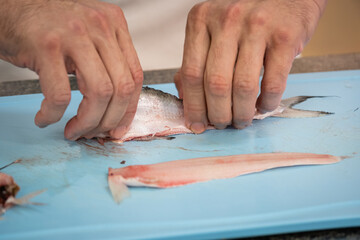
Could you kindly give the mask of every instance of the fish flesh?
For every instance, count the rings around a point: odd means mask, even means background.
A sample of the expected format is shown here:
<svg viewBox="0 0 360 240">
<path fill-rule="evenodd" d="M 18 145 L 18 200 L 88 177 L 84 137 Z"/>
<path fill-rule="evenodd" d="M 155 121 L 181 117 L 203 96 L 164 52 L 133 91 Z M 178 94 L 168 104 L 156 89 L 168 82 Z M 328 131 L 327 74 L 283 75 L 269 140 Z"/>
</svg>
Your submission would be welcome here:
<svg viewBox="0 0 360 240">
<path fill-rule="evenodd" d="M 0 172 L 0 215 L 4 214 L 7 209 L 15 205 L 22 205 L 27 204 L 40 205 L 40 203 L 30 202 L 30 199 L 38 195 L 44 191 L 44 190 L 34 192 L 24 196 L 20 198 L 16 198 L 17 193 L 19 192 L 20 188 L 16 183 L 13 178 L 13 177 L 7 174 Z"/>
<path fill-rule="evenodd" d="M 197 158 L 165 162 L 147 165 L 135 165 L 115 169 L 109 168 L 108 173 L 108 184 L 114 200 L 118 203 L 130 195 L 130 193 L 127 186 L 166 188 L 175 187 L 199 182 L 203 182 L 215 179 L 220 179 L 233 178 L 241 175 L 259 172 L 269 169 L 281 167 L 301 165 L 309 165 L 330 164 L 338 162 L 344 158 L 331 155 L 307 153 L 294 153 L 284 152 L 282 153 L 272 153 L 248 154 L 225 156 L 220 156 Z"/>
<path fill-rule="evenodd" d="M 117 139 L 110 139 L 114 142 L 120 143 L 132 140 L 147 140 L 177 134 L 181 134 L 192 133 L 192 131 L 185 126 L 185 120 L 182 100 L 173 95 L 162 91 L 147 87 L 144 87 L 141 92 L 136 113 L 132 122 L 127 132 L 121 137 Z M 282 100 L 281 103 L 274 111 L 263 114 L 256 112 L 254 119 L 263 119 L 267 117 L 301 118 L 306 117 L 317 117 L 330 114 L 329 112 L 319 111 L 310 111 L 291 108 L 295 105 L 305 101 L 310 98 L 320 98 L 323 96 L 298 96 Z M 107 138 L 103 133 L 97 137 Z M 210 124 L 206 129 L 215 129 Z"/>
</svg>

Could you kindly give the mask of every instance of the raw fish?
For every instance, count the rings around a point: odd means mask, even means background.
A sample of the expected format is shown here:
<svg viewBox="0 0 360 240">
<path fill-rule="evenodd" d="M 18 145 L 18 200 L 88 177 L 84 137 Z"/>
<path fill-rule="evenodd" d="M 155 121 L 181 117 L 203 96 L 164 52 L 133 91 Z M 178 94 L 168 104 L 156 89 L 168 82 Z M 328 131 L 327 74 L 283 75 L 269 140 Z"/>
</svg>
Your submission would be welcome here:
<svg viewBox="0 0 360 240">
<path fill-rule="evenodd" d="M 112 141 L 120 143 L 132 140 L 148 140 L 152 138 L 157 138 L 177 134 L 193 133 L 192 131 L 185 126 L 185 121 L 182 100 L 173 95 L 148 87 L 144 87 L 140 96 L 136 113 L 134 118 L 126 134 L 117 139 L 112 139 Z M 282 100 L 280 105 L 274 111 L 263 114 L 257 112 L 254 117 L 254 119 L 263 119 L 267 117 L 303 118 L 304 117 L 317 117 L 329 114 L 331 113 L 320 111 L 310 111 L 291 108 L 297 104 L 305 101 L 310 98 L 321 98 L 321 96 L 299 96 Z M 210 124 L 207 129 L 215 129 Z M 103 133 L 100 137 L 106 137 Z"/>
<path fill-rule="evenodd" d="M 34 192 L 20 198 L 15 198 L 20 189 L 20 188 L 15 182 L 12 176 L 0 172 L 0 215 L 2 215 L 9 208 L 15 205 L 31 204 L 38 205 L 40 204 L 28 201 L 35 196 L 43 192 L 43 190 L 41 191 Z"/>
<path fill-rule="evenodd" d="M 203 182 L 215 179 L 220 179 L 231 178 L 246 174 L 263 171 L 269 169 L 280 167 L 302 165 L 306 165 L 329 164 L 338 162 L 343 158 L 325 154 L 299 153 L 287 153 L 273 153 L 249 154 L 226 156 L 221 156 L 198 158 L 172 161 L 146 165 L 134 165 L 115 169 L 109 168 L 108 173 L 108 183 L 114 200 L 118 203 L 130 195 L 127 186 L 139 186 L 161 188 L 175 187 L 198 182 Z"/>
</svg>

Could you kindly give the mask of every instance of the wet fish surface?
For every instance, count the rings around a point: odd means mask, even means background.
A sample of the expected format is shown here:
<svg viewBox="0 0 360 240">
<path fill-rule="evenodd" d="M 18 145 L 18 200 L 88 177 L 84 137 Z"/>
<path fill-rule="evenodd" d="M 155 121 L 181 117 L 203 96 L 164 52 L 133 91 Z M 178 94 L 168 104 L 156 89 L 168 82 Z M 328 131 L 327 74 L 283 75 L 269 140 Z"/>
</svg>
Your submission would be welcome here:
<svg viewBox="0 0 360 240">
<path fill-rule="evenodd" d="M 330 164 L 338 162 L 344 158 L 331 155 L 307 153 L 283 153 L 240 154 L 242 155 L 221 156 L 198 158 L 172 161 L 146 165 L 135 165 L 115 169 L 109 168 L 108 173 L 108 184 L 114 200 L 118 203 L 130 195 L 128 186 L 143 187 L 165 188 L 176 187 L 199 182 L 203 182 L 216 179 L 220 179 L 233 178 L 241 175 L 259 172 L 269 169 L 281 167 L 304 165 L 313 165 Z"/>
<path fill-rule="evenodd" d="M 162 91 L 147 87 L 144 87 L 140 95 L 137 111 L 127 133 L 118 139 L 111 139 L 115 142 L 121 143 L 126 141 L 137 140 L 146 140 L 177 134 L 181 134 L 192 133 L 192 131 L 185 126 L 185 120 L 182 100 L 171 94 Z M 311 98 L 321 98 L 324 96 L 298 96 L 282 100 L 280 105 L 273 111 L 264 114 L 256 113 L 253 119 L 263 119 L 267 117 L 299 118 L 316 117 L 327 115 L 332 113 L 321 111 L 311 111 L 291 108 L 295 105 L 305 101 Z M 215 129 L 210 124 L 207 129 Z M 102 134 L 100 137 L 104 137 Z"/>
</svg>

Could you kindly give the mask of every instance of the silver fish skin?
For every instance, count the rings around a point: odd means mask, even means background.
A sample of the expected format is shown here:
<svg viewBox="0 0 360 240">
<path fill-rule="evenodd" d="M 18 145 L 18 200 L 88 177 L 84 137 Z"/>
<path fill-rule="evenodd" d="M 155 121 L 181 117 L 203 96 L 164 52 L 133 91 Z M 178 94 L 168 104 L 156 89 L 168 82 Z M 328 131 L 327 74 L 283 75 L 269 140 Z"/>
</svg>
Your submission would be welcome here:
<svg viewBox="0 0 360 240">
<path fill-rule="evenodd" d="M 177 134 L 193 133 L 185 125 L 184 113 L 182 100 L 173 95 L 162 91 L 147 87 L 144 87 L 141 92 L 136 113 L 127 133 L 118 139 L 112 139 L 112 141 L 120 143 L 132 140 L 145 140 Z M 263 119 L 267 117 L 303 118 L 306 117 L 317 117 L 325 115 L 332 114 L 327 112 L 319 111 L 310 111 L 291 108 L 297 104 L 303 102 L 310 98 L 321 98 L 324 96 L 298 96 L 282 100 L 280 105 L 273 111 L 262 114 L 257 111 L 253 119 Z M 207 129 L 215 129 L 210 124 Z M 103 135 L 98 137 L 104 137 Z"/>
</svg>

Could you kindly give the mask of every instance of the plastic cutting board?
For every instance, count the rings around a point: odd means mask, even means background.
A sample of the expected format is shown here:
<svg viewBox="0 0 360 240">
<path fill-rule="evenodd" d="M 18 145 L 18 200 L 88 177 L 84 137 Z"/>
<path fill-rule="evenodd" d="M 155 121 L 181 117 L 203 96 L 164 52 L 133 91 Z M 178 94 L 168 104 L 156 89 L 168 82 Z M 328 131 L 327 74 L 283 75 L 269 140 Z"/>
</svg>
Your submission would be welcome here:
<svg viewBox="0 0 360 240">
<path fill-rule="evenodd" d="M 167 238 L 182 239 L 243 237 L 343 227 L 360 226 L 360 71 L 333 72 L 290 75 L 284 97 L 302 95 L 333 96 L 326 98 L 311 99 L 297 106 L 303 109 L 328 111 L 336 114 L 318 118 L 296 119 L 269 118 L 261 121 L 254 121 L 253 125 L 241 131 L 229 128 L 221 131 L 212 130 L 199 135 L 179 135 L 173 140 L 159 140 L 147 142 L 128 142 L 123 145 L 107 143 L 103 147 L 95 141 L 70 142 L 63 138 L 63 129 L 66 123 L 76 112 L 81 96 L 76 90 L 72 94 L 72 101 L 61 121 L 44 129 L 37 128 L 32 122 L 43 98 L 42 94 L 6 97 L 0 98 L 0 166 L 20 158 L 22 162 L 2 170 L 12 175 L 21 187 L 20 196 L 42 188 L 48 190 L 33 200 L 46 204 L 42 206 L 15 207 L 7 211 L 0 222 L 0 239 L 118 239 Z M 130 197 L 117 206 L 112 199 L 107 184 L 107 169 L 136 164 L 147 164 L 173 160 L 208 156 L 271 152 L 278 151 L 323 153 L 350 157 L 339 163 L 322 166 L 308 166 L 281 168 L 231 179 L 213 181 L 169 189 L 132 188 Z M 173 84 L 153 85 L 167 92 L 177 93 Z"/>
</svg>

